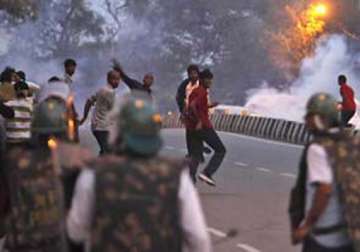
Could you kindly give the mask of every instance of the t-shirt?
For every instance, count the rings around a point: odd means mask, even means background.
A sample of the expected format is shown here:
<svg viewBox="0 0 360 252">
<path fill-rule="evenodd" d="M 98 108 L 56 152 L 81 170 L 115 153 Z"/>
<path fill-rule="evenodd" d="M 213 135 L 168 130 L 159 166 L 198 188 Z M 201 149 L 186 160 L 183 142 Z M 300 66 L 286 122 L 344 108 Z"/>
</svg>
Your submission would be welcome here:
<svg viewBox="0 0 360 252">
<path fill-rule="evenodd" d="M 6 134 L 8 143 L 20 143 L 25 142 L 30 140 L 31 136 L 31 123 L 33 111 L 33 98 L 20 98 L 22 99 L 17 99 L 7 102 L 6 105 L 14 109 L 15 114 L 13 119 L 6 119 Z"/>
<path fill-rule="evenodd" d="M 340 88 L 340 92 L 343 99 L 342 105 L 342 109 L 345 111 L 355 111 L 356 109 L 356 104 L 354 98 L 354 92 L 352 88 L 348 85 L 346 84 L 342 84 Z"/>
<path fill-rule="evenodd" d="M 306 202 L 306 212 L 308 213 L 312 205 L 316 190 L 315 183 L 332 184 L 332 190 L 329 202 L 324 212 L 315 225 L 315 228 L 326 228 L 343 224 L 345 223 L 344 210 L 340 202 L 338 187 L 335 181 L 333 171 L 329 163 L 327 155 L 324 148 L 318 144 L 311 144 L 308 150 L 307 157 L 308 168 L 307 179 Z M 312 235 L 317 242 L 323 246 L 328 247 L 339 247 L 350 243 L 351 242 L 345 230 L 341 230 L 334 233 L 323 235 Z"/>
<path fill-rule="evenodd" d="M 109 113 L 113 108 L 117 99 L 121 99 L 130 94 L 130 89 L 124 85 L 119 86 L 117 92 L 110 85 L 106 85 L 106 86 L 100 89 L 94 96 L 90 98 L 90 102 L 95 103 L 95 108 L 92 115 L 91 126 L 92 130 L 103 131 L 108 131 L 114 123 L 109 117 Z"/>
</svg>

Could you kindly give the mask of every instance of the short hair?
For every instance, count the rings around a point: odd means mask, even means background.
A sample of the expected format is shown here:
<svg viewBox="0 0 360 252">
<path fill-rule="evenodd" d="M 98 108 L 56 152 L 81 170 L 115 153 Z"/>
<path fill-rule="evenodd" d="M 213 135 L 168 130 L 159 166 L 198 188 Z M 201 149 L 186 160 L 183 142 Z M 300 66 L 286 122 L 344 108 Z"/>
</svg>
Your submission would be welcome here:
<svg viewBox="0 0 360 252">
<path fill-rule="evenodd" d="M 11 82 L 12 80 L 12 76 L 15 72 L 16 73 L 15 69 L 10 67 L 6 67 L 2 73 L 1 73 L 0 77 L 0 81 L 3 82 Z"/>
<path fill-rule="evenodd" d="M 108 70 L 107 76 L 107 80 L 108 82 L 110 78 L 113 77 L 114 74 L 119 74 L 120 76 L 120 73 L 116 70 L 110 70 L 109 72 Z"/>
<path fill-rule="evenodd" d="M 52 76 L 48 81 L 48 83 L 56 82 L 60 82 L 62 80 L 60 78 L 56 76 Z"/>
<path fill-rule="evenodd" d="M 23 90 L 29 90 L 29 88 L 28 84 L 24 81 L 17 81 L 19 82 L 15 83 L 14 87 L 15 91 L 18 91 L 16 92 Z"/>
<path fill-rule="evenodd" d="M 71 58 L 69 58 L 64 61 L 64 65 L 65 67 L 70 66 L 76 66 L 77 64 L 75 60 Z"/>
<path fill-rule="evenodd" d="M 188 74 L 193 71 L 196 71 L 198 74 L 200 71 L 198 65 L 192 64 L 188 66 L 187 70 Z"/>
<path fill-rule="evenodd" d="M 25 81 L 26 80 L 26 76 L 25 72 L 20 70 L 21 71 L 17 71 L 16 73 L 20 78 L 21 79 Z"/>
<path fill-rule="evenodd" d="M 149 72 L 145 74 L 144 77 L 145 78 L 146 77 L 150 77 L 154 78 L 154 74 L 150 72 Z"/>
<path fill-rule="evenodd" d="M 339 75 L 338 79 L 340 83 L 346 83 L 347 79 L 345 75 Z"/>
<path fill-rule="evenodd" d="M 213 73 L 208 69 L 203 70 L 201 73 L 200 71 L 199 78 L 202 79 L 213 79 Z"/>
</svg>

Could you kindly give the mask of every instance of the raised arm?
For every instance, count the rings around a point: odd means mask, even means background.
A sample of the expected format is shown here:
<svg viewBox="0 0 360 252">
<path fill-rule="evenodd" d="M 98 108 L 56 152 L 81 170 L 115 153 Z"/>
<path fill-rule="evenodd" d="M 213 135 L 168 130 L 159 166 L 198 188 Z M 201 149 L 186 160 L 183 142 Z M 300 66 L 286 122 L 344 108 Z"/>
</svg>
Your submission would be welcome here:
<svg viewBox="0 0 360 252">
<path fill-rule="evenodd" d="M 114 59 L 113 62 L 113 69 L 118 72 L 119 72 L 121 77 L 123 81 L 130 89 L 135 90 L 144 90 L 143 84 L 138 81 L 129 77 L 125 72 L 123 68 L 118 61 Z"/>
</svg>

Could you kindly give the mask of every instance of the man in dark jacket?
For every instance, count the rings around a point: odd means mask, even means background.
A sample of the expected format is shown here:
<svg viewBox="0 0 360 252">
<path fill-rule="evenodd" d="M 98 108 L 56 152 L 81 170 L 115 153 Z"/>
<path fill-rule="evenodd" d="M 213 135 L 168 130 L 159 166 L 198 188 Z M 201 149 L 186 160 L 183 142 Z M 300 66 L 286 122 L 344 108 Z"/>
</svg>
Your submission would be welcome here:
<svg viewBox="0 0 360 252">
<path fill-rule="evenodd" d="M 177 91 L 176 99 L 179 111 L 182 115 L 184 114 L 186 106 L 186 104 L 190 95 L 193 90 L 199 86 L 199 67 L 196 65 L 189 65 L 187 69 L 188 77 L 188 78 L 183 81 L 180 85 Z"/>
<path fill-rule="evenodd" d="M 154 80 L 154 75 L 151 73 L 147 73 L 145 74 L 143 80 L 143 84 L 139 81 L 128 76 L 123 69 L 119 63 L 115 60 L 113 60 L 113 69 L 119 72 L 122 80 L 131 90 L 137 90 L 141 92 L 146 92 L 144 93 L 148 94 L 151 98 L 153 93 L 151 87 L 153 86 Z"/>
</svg>

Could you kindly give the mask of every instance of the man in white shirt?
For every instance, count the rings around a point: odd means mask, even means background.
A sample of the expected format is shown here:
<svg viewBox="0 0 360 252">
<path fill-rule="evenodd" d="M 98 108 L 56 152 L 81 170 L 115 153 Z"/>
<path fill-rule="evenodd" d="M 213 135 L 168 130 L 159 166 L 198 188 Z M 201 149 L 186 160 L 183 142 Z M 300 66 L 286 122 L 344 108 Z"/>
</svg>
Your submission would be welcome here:
<svg viewBox="0 0 360 252">
<path fill-rule="evenodd" d="M 350 157 L 344 161 L 344 156 L 348 153 L 343 149 L 342 156 L 339 156 L 339 147 L 343 148 L 343 144 L 351 146 L 350 142 L 340 130 L 340 118 L 336 100 L 332 97 L 324 93 L 319 93 L 310 98 L 307 106 L 306 125 L 313 134 L 315 138 L 306 149 L 303 158 L 302 166 L 299 173 L 305 175 L 299 185 L 302 184 L 304 194 L 298 198 L 304 198 L 304 217 L 297 224 L 293 224 L 292 237 L 294 245 L 303 241 L 303 252 L 353 252 L 352 243 L 347 230 L 348 224 L 345 218 L 345 207 L 340 195 L 340 186 L 343 186 L 342 181 L 335 177 L 334 172 L 338 172 L 344 169 L 344 162 L 351 166 L 352 159 Z"/>
<path fill-rule="evenodd" d="M 77 183 L 71 209 L 68 216 L 67 223 L 68 234 L 72 240 L 79 242 L 86 242 L 88 251 L 166 251 L 179 252 L 183 251 L 196 252 L 207 252 L 211 251 L 210 241 L 200 203 L 199 198 L 188 174 L 184 169 L 184 162 L 157 157 L 162 145 L 162 141 L 160 136 L 161 118 L 154 110 L 151 105 L 141 100 L 132 100 L 125 104 L 118 115 L 112 134 L 112 139 L 116 155 L 107 156 L 94 163 L 90 169 L 85 169 L 80 176 Z"/>
<path fill-rule="evenodd" d="M 110 149 L 108 143 L 109 130 L 111 126 L 114 122 L 109 117 L 109 112 L 113 109 L 115 102 L 117 98 L 122 98 L 125 96 L 130 94 L 130 90 L 124 85 L 120 85 L 120 73 L 114 70 L 107 73 L 107 84 L 102 88 L 93 96 L 87 100 L 84 110 L 84 114 L 83 118 L 80 122 L 82 125 L 86 120 L 90 110 L 92 106 L 95 106 L 92 116 L 91 123 L 91 128 L 94 135 L 98 142 L 100 149 L 100 155 L 104 154 L 109 153 Z M 115 91 L 116 89 L 119 89 L 116 95 Z"/>
<path fill-rule="evenodd" d="M 73 81 L 73 77 L 76 71 L 77 64 L 75 60 L 70 58 L 64 61 L 64 77 L 63 81 L 67 84 L 68 84 L 71 90 L 73 91 L 73 86 L 72 88 Z"/>
</svg>

